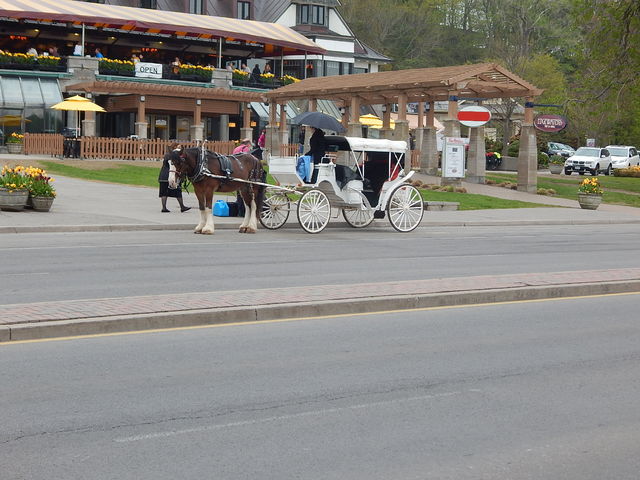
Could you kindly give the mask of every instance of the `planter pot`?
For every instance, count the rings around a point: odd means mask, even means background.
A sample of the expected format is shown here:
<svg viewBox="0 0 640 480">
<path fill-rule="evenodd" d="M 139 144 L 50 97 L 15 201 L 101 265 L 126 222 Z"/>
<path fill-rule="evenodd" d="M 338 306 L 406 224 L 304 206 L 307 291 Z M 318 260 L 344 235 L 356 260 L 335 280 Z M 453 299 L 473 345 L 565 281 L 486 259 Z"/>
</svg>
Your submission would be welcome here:
<svg viewBox="0 0 640 480">
<path fill-rule="evenodd" d="M 7 143 L 6 145 L 8 153 L 13 154 L 18 154 L 22 153 L 23 149 L 23 144 L 21 143 Z"/>
<path fill-rule="evenodd" d="M 564 164 L 549 164 L 549 170 L 551 174 L 561 174 L 564 168 Z"/>
<path fill-rule="evenodd" d="M 593 210 L 597 209 L 600 204 L 602 200 L 602 195 L 583 193 L 578 193 L 578 201 L 581 208 L 586 209 Z"/>
<path fill-rule="evenodd" d="M 36 196 L 38 197 L 32 197 L 33 209 L 36 211 L 44 212 L 48 212 L 50 209 L 54 200 L 54 197 Z"/>
<path fill-rule="evenodd" d="M 17 212 L 23 210 L 27 202 L 29 191 L 25 189 L 26 190 L 11 190 L 4 188 L 0 188 L 0 210 L 7 211 L 12 211 Z"/>
</svg>

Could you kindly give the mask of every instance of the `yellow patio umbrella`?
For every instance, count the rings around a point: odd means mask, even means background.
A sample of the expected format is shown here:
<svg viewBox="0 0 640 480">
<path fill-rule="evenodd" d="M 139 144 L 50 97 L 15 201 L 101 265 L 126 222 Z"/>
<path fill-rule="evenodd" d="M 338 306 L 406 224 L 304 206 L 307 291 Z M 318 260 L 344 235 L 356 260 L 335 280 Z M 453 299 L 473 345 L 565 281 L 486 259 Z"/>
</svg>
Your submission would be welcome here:
<svg viewBox="0 0 640 480">
<path fill-rule="evenodd" d="M 4 116 L 0 116 L 0 125 L 5 126 L 21 126 L 22 124 L 22 117 L 19 115 L 2 115 Z M 28 119 L 25 119 L 25 123 L 27 123 L 32 122 Z"/>
<path fill-rule="evenodd" d="M 67 98 L 63 101 L 52 106 L 51 109 L 69 111 L 85 112 L 89 111 L 96 112 L 105 112 L 105 109 L 86 98 L 78 95 Z M 80 132 L 80 115 L 77 115 L 77 132 Z"/>
<path fill-rule="evenodd" d="M 368 114 L 359 116 L 359 121 L 362 125 L 367 126 L 371 128 L 379 129 L 383 128 L 383 120 L 376 116 L 372 114 Z M 390 120 L 390 128 L 393 129 L 395 128 L 395 122 L 392 120 Z"/>
</svg>

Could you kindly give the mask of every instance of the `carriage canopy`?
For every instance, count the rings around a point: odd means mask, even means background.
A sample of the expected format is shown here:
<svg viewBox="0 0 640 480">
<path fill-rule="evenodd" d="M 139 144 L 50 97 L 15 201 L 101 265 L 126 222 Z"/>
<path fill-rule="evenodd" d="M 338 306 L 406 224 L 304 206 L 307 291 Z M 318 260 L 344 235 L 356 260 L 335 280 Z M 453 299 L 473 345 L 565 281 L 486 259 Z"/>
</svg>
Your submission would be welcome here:
<svg viewBox="0 0 640 480">
<path fill-rule="evenodd" d="M 325 142 L 328 148 L 336 146 L 338 150 L 343 151 L 372 152 L 387 152 L 404 154 L 407 150 L 407 142 L 403 141 L 396 141 L 384 139 L 374 139 L 355 137 L 333 136 L 325 136 Z"/>
</svg>

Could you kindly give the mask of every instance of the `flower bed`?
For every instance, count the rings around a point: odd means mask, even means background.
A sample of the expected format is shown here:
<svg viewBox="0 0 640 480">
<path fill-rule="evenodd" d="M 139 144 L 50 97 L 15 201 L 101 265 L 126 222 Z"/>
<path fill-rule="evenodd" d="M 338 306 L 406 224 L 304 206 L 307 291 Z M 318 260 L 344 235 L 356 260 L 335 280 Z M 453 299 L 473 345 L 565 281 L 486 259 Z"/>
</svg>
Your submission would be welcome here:
<svg viewBox="0 0 640 480">
<path fill-rule="evenodd" d="M 102 58 L 99 62 L 98 68 L 100 74 L 108 75 L 131 76 L 135 76 L 135 65 L 132 61 L 114 59 Z"/>
<path fill-rule="evenodd" d="M 210 82 L 212 78 L 213 67 L 207 67 L 196 65 L 183 64 L 179 66 L 178 73 L 180 78 L 186 80 L 192 80 L 206 82 Z"/>
</svg>

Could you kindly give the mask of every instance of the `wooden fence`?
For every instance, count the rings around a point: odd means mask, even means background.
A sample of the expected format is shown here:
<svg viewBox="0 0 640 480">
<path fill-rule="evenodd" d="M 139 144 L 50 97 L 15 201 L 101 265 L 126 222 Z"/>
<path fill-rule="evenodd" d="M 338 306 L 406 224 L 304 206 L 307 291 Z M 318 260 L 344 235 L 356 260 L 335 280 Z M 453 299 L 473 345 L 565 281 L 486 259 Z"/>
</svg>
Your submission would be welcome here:
<svg viewBox="0 0 640 480">
<path fill-rule="evenodd" d="M 299 144 L 294 144 L 288 143 L 290 144 L 281 144 L 280 147 L 280 155 L 285 157 L 298 156 L 298 152 Z"/>
<path fill-rule="evenodd" d="M 63 156 L 63 146 L 64 136 L 57 134 L 39 134 L 25 133 L 23 142 L 24 144 L 24 153 L 28 155 L 33 154 L 57 156 Z"/>
</svg>

